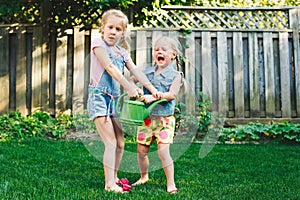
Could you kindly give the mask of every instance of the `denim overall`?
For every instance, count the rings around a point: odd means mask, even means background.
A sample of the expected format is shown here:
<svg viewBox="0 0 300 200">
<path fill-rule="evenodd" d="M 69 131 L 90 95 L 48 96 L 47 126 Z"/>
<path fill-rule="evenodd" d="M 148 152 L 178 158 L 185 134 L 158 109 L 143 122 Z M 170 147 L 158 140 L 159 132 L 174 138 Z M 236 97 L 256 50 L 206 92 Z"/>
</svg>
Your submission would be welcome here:
<svg viewBox="0 0 300 200">
<path fill-rule="evenodd" d="M 157 66 L 151 67 L 146 67 L 144 71 L 145 74 L 149 80 L 153 85 L 159 92 L 168 92 L 170 88 L 170 87 L 174 80 L 180 73 L 181 72 L 176 71 L 173 64 L 171 64 L 160 73 L 156 75 L 155 74 L 156 69 L 157 71 Z M 155 116 L 166 116 L 173 115 L 174 113 L 175 106 L 176 100 L 174 99 L 172 100 L 167 102 L 163 102 L 159 104 L 161 106 L 155 106 L 151 112 L 150 115 Z M 148 90 L 144 88 L 144 94 L 151 94 Z"/>
<path fill-rule="evenodd" d="M 120 84 L 113 78 L 108 74 L 105 69 L 97 86 L 89 85 L 89 93 L 87 109 L 88 109 L 89 116 L 93 121 L 97 117 L 102 116 L 106 116 L 107 122 L 109 116 L 115 116 L 115 103 L 116 105 L 115 99 L 120 96 Z M 124 72 L 125 60 L 124 56 L 126 52 L 122 48 L 122 56 L 118 56 L 107 44 L 106 48 L 113 65 L 117 67 L 122 73 Z"/>
</svg>

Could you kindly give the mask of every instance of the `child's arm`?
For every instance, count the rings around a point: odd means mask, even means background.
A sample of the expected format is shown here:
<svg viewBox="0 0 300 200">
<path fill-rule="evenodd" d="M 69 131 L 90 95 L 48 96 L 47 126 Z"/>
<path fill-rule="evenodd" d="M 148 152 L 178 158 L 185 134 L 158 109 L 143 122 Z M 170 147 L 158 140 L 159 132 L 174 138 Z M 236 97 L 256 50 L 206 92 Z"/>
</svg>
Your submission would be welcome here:
<svg viewBox="0 0 300 200">
<path fill-rule="evenodd" d="M 136 84 L 138 81 L 136 77 L 134 76 L 132 76 L 129 78 L 129 82 L 133 84 Z"/>
<path fill-rule="evenodd" d="M 169 101 L 175 99 L 177 96 L 181 87 L 182 83 L 182 76 L 181 74 L 177 76 L 174 80 L 168 92 L 161 93 L 161 99 L 165 99 Z"/>
<path fill-rule="evenodd" d="M 135 85 L 138 81 L 135 77 L 136 76 L 131 76 L 128 80 L 131 84 Z M 137 90 L 139 94 L 139 95 L 143 95 L 144 94 L 143 90 L 138 87 L 137 86 Z"/>
<path fill-rule="evenodd" d="M 156 96 L 157 92 L 156 88 L 154 87 L 143 72 L 137 67 L 136 66 L 132 61 L 130 61 L 126 63 L 126 66 L 131 73 L 133 74 L 132 81 L 136 82 L 140 82 L 145 88 L 149 90 L 154 97 Z"/>
<path fill-rule="evenodd" d="M 101 47 L 96 47 L 95 49 L 94 47 L 94 52 L 100 63 L 111 76 L 120 83 L 127 92 L 129 96 L 133 97 L 137 97 L 138 95 L 137 87 L 128 82 L 126 79 L 118 69 L 118 68 L 113 65 L 107 53 L 107 51 L 105 48 Z"/>
<path fill-rule="evenodd" d="M 182 84 L 182 76 L 180 73 L 174 80 L 168 92 L 161 93 L 163 92 L 158 92 L 158 95 L 162 98 L 158 98 L 161 99 L 166 99 L 168 101 L 175 99 L 178 94 Z M 152 96 L 154 95 L 143 95 L 141 98 L 141 100 L 148 104 L 154 101 L 159 100 L 156 98 Z"/>
</svg>

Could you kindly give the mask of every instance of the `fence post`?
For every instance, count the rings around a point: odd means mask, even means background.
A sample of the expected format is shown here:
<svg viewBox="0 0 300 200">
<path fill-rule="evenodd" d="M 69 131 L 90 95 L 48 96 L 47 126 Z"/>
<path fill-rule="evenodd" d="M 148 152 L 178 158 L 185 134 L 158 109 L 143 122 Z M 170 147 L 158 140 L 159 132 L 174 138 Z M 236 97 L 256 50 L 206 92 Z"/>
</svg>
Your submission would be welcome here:
<svg viewBox="0 0 300 200">
<path fill-rule="evenodd" d="M 212 101 L 212 67 L 211 48 L 211 37 L 210 32 L 202 32 L 202 56 L 201 54 L 202 60 L 202 64 L 201 62 L 202 68 L 202 86 L 203 90 L 202 90 L 205 95 L 207 95 L 207 100 Z"/>
<path fill-rule="evenodd" d="M 4 113 L 8 112 L 9 108 L 9 59 L 8 61 L 9 53 L 9 35 L 8 28 L 6 27 L 0 27 L 0 56 L 1 60 L 0 65 L 0 89 L 1 93 L 0 98 L 0 113 Z"/>
<path fill-rule="evenodd" d="M 187 110 L 189 113 L 193 113 L 195 110 L 196 100 L 197 102 L 198 97 L 196 97 L 195 88 L 196 88 L 195 83 L 195 76 L 197 76 L 198 75 L 195 67 L 195 36 L 194 32 L 193 32 L 189 34 L 186 39 L 186 43 L 188 47 L 184 50 L 185 52 L 186 61 L 185 64 L 185 72 L 186 80 L 188 84 L 187 93 L 186 98 Z"/>
<path fill-rule="evenodd" d="M 264 74 L 265 81 L 265 85 L 266 111 L 266 115 L 272 117 L 274 117 L 275 113 L 275 82 L 274 77 L 275 79 L 274 66 L 273 47 L 272 33 L 267 31 L 267 33 L 263 33 L 263 38 L 264 58 L 264 62 L 265 76 Z"/>
<path fill-rule="evenodd" d="M 289 59 L 288 36 L 288 32 L 281 32 L 283 33 L 279 33 L 279 49 L 281 50 L 279 55 L 280 61 L 280 74 L 281 94 L 282 106 L 281 105 L 282 116 L 280 116 L 284 118 L 287 117 L 291 117 L 291 100 L 290 81 L 290 71 L 289 66 L 290 68 Z"/>
<path fill-rule="evenodd" d="M 42 86 L 42 59 L 42 34 L 43 28 L 41 27 L 37 27 L 33 29 L 33 53 L 32 58 L 33 56 L 32 69 L 32 108 L 31 112 L 41 110 L 42 106 L 41 94 Z"/>
<path fill-rule="evenodd" d="M 299 8 L 297 9 L 292 9 L 289 11 L 290 21 L 290 27 L 293 31 L 293 48 L 294 56 L 293 54 L 294 60 L 295 80 L 296 101 L 297 109 L 296 107 L 297 117 L 299 117 L 300 115 L 300 46 L 299 42 L 300 22 L 300 10 Z"/>
<path fill-rule="evenodd" d="M 56 89 L 55 87 L 56 93 L 56 113 L 58 113 L 66 110 L 66 98 L 67 90 L 66 86 L 67 80 L 67 44 L 68 40 L 67 31 L 64 30 L 59 37 L 60 38 L 56 38 L 57 45 L 56 52 L 57 50 L 56 56 L 57 54 L 56 61 L 56 76 L 55 74 L 56 80 Z"/>
<path fill-rule="evenodd" d="M 257 33 L 250 33 L 248 34 L 249 42 L 249 77 L 250 97 L 250 117 L 260 117 L 260 93 L 259 78 L 258 73 L 259 75 L 259 71 L 258 46 L 258 40 Z"/>
<path fill-rule="evenodd" d="M 75 29 L 74 27 L 74 67 L 73 88 L 73 98 L 72 96 L 73 101 L 72 110 L 73 108 L 73 113 L 83 113 L 84 109 L 84 93 L 85 95 L 84 88 L 85 83 L 84 76 L 85 72 L 84 71 L 84 42 L 85 32 L 80 30 L 77 26 Z"/>
<path fill-rule="evenodd" d="M 145 31 L 136 31 L 136 49 L 133 50 L 136 50 L 136 66 L 139 67 L 143 68 L 148 64 L 147 61 L 147 32 Z M 149 46 L 148 48 L 150 48 Z"/>
<path fill-rule="evenodd" d="M 244 81 L 243 56 L 242 52 L 243 47 L 242 34 L 241 32 L 234 32 L 233 35 L 233 55 L 234 75 L 234 109 L 235 117 L 240 118 L 244 118 Z"/>
<path fill-rule="evenodd" d="M 217 35 L 217 52 L 218 56 L 217 56 L 218 76 L 218 110 L 220 115 L 224 117 L 226 117 L 226 113 L 228 112 L 228 75 L 228 65 L 227 44 L 227 36 L 226 32 L 218 32 Z"/>
<path fill-rule="evenodd" d="M 17 52 L 16 59 L 16 109 L 20 111 L 25 117 L 28 113 L 26 109 L 26 56 L 25 52 L 26 47 L 25 38 L 26 28 L 21 27 L 16 31 L 18 43 L 16 45 Z"/>
<path fill-rule="evenodd" d="M 41 76 L 42 74 L 41 80 L 42 78 L 41 93 L 41 109 L 47 111 L 48 111 L 49 107 L 49 98 L 50 98 L 49 94 L 50 90 L 49 91 L 50 71 L 50 42 L 50 25 L 52 8 L 52 4 L 50 0 L 46 0 L 42 2 L 41 11 L 42 31 L 42 71 Z"/>
</svg>

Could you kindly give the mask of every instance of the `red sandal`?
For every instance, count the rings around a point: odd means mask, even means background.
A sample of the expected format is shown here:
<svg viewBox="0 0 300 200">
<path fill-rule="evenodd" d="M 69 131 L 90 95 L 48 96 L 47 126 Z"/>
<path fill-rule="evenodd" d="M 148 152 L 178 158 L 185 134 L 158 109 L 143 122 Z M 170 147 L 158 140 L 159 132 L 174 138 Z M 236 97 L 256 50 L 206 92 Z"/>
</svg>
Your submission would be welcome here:
<svg viewBox="0 0 300 200">
<path fill-rule="evenodd" d="M 169 194 L 174 194 L 178 193 L 178 189 L 174 189 L 166 192 Z"/>
</svg>

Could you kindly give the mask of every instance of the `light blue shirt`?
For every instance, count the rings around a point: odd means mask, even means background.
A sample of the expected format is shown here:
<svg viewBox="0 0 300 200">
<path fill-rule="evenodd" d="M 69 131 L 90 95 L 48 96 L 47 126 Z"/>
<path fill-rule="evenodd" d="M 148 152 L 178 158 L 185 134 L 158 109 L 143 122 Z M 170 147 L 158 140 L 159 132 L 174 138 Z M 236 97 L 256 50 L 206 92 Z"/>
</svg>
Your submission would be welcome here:
<svg viewBox="0 0 300 200">
<path fill-rule="evenodd" d="M 145 68 L 144 72 L 148 79 L 159 92 L 169 92 L 171 86 L 175 78 L 179 75 L 180 75 L 180 72 L 176 71 L 173 64 L 170 64 L 170 65 L 158 74 L 154 74 L 157 69 L 157 65 Z M 166 116 L 173 115 L 174 113 L 175 106 L 176 100 L 174 99 L 172 100 L 167 102 L 163 102 L 158 105 L 154 107 L 150 114 L 150 115 L 155 116 Z M 145 87 L 144 89 L 144 94 L 151 94 Z"/>
</svg>

